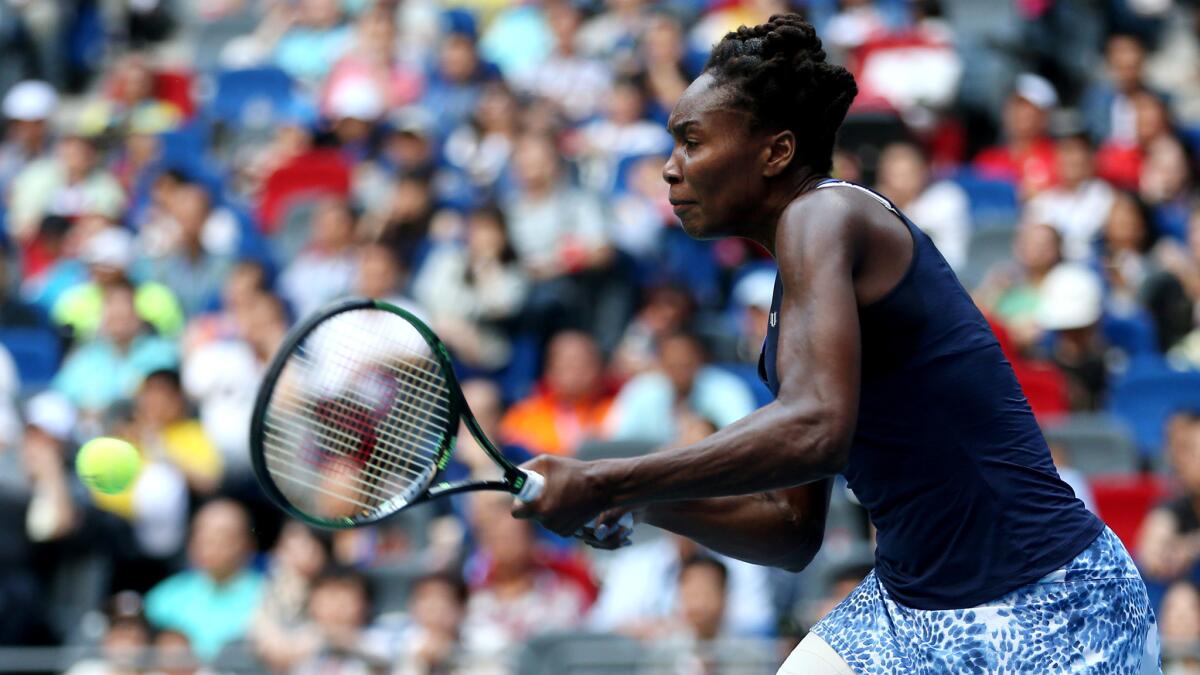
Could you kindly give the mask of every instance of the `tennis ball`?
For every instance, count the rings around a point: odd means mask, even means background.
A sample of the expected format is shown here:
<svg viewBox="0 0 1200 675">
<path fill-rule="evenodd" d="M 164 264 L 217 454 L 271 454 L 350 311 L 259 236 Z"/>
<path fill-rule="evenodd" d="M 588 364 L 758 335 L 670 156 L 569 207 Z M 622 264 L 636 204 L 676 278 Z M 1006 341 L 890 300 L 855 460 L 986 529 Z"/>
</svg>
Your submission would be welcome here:
<svg viewBox="0 0 1200 675">
<path fill-rule="evenodd" d="M 85 485 L 104 494 L 117 494 L 126 490 L 133 481 L 140 469 L 141 459 L 138 450 L 128 442 L 110 437 L 98 437 L 87 442 L 78 451 L 75 463 L 76 472 Z"/>
</svg>

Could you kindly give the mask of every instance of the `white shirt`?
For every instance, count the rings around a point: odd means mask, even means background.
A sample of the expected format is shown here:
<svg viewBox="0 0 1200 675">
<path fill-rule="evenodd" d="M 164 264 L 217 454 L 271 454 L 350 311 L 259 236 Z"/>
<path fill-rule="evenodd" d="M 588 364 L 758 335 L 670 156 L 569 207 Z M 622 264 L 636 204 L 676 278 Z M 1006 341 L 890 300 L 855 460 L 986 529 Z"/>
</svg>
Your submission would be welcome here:
<svg viewBox="0 0 1200 675">
<path fill-rule="evenodd" d="M 972 227 L 969 208 L 969 199 L 961 187 L 950 181 L 940 181 L 929 186 L 912 202 L 903 208 L 906 215 L 931 238 L 952 269 L 960 270 L 966 262 L 969 236 Z"/>
<path fill-rule="evenodd" d="M 1073 190 L 1061 187 L 1053 188 L 1035 196 L 1029 201 L 1024 222 L 1049 224 L 1057 230 L 1063 238 L 1063 257 L 1070 261 L 1084 261 L 1091 258 L 1092 245 L 1109 214 L 1115 197 L 1112 187 L 1102 179 L 1090 179 Z"/>
</svg>

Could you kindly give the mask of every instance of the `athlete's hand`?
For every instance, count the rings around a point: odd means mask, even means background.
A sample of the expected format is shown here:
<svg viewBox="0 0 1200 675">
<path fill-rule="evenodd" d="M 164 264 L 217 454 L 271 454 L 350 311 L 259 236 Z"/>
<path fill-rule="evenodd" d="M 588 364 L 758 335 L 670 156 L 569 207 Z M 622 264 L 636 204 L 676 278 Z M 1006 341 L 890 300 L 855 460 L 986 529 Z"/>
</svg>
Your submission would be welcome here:
<svg viewBox="0 0 1200 675">
<path fill-rule="evenodd" d="M 567 458 L 545 455 L 531 460 L 520 467 L 540 473 L 545 479 L 545 485 L 540 497 L 530 502 L 515 502 L 511 515 L 517 518 L 537 520 L 548 529 L 562 536 L 572 536 L 596 517 L 612 507 L 610 500 L 599 488 L 593 472 L 589 471 L 589 463 Z"/>
<path fill-rule="evenodd" d="M 629 538 L 633 531 L 633 527 L 627 527 L 619 521 L 627 514 L 631 514 L 634 526 L 644 520 L 644 511 L 640 509 L 634 510 L 627 508 L 616 508 L 604 512 L 597 517 L 594 527 L 584 527 L 581 531 L 579 538 L 585 543 L 591 547 L 603 550 L 614 550 L 632 544 Z"/>
</svg>

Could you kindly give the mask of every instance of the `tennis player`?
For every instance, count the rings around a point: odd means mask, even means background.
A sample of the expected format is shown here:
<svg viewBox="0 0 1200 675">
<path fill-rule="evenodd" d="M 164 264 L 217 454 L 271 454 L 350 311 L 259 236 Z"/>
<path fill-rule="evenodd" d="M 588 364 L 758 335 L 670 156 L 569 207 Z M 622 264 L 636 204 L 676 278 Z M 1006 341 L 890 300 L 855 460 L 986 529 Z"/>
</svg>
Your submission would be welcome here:
<svg viewBox="0 0 1200 675">
<path fill-rule="evenodd" d="M 780 267 L 759 371 L 775 395 L 775 401 L 695 445 L 633 459 L 590 462 L 542 456 L 527 465 L 547 478 L 543 496 L 513 511 L 567 535 L 600 514 L 606 524 L 628 509 L 640 512 L 644 521 L 689 537 L 714 550 L 751 562 L 799 571 L 809 563 L 822 542 L 832 476 L 842 474 L 878 528 L 875 568 L 856 590 L 817 624 L 778 671 L 787 674 L 859 673 L 1066 672 L 1138 673 L 1159 671 L 1157 634 L 1145 587 L 1121 542 L 1061 482 L 1030 408 L 991 330 L 929 238 L 886 199 L 864 188 L 828 178 L 835 135 L 857 91 L 850 72 L 829 63 L 812 26 L 793 14 L 727 34 L 673 110 L 668 125 L 677 142 L 663 172 L 675 211 L 689 235 L 700 238 L 738 236 L 754 240 L 771 252 Z"/>
</svg>

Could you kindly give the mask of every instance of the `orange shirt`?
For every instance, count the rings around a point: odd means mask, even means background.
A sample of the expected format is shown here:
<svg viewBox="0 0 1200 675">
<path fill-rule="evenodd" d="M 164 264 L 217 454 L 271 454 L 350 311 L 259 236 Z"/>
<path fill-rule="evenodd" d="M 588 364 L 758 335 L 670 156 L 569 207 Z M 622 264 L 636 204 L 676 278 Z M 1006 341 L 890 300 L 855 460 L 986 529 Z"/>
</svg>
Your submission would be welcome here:
<svg viewBox="0 0 1200 675">
<path fill-rule="evenodd" d="M 558 400 L 553 394 L 542 389 L 513 406 L 504 417 L 501 423 L 501 432 L 505 442 L 522 446 L 534 454 L 572 455 L 580 443 L 588 439 L 599 438 L 604 435 L 604 421 L 612 404 L 613 397 L 608 395 L 573 404 Z"/>
</svg>

